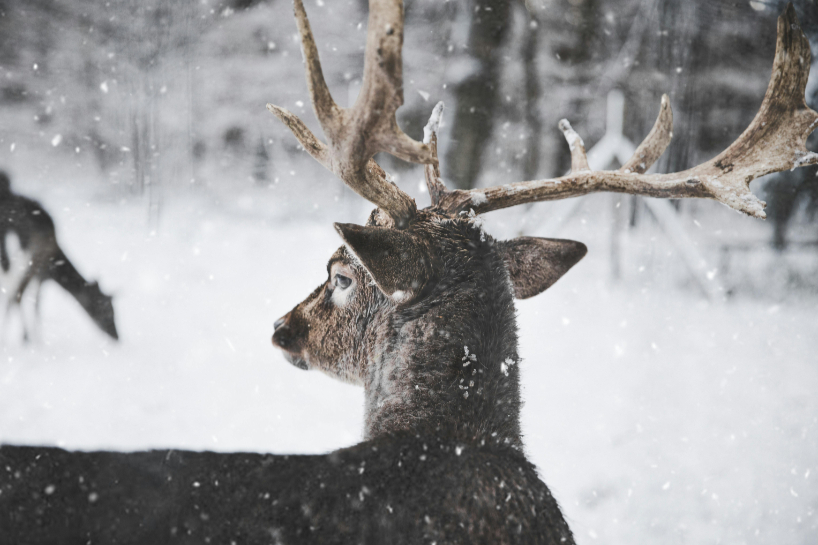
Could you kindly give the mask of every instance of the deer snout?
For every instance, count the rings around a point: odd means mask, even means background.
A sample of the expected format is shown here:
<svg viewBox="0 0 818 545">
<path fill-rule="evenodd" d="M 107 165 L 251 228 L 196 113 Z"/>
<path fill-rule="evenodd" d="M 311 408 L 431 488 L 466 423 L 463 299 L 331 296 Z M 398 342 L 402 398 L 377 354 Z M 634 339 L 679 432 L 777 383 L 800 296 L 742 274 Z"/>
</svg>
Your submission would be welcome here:
<svg viewBox="0 0 818 545">
<path fill-rule="evenodd" d="M 291 313 L 287 313 L 286 315 L 278 319 L 274 323 L 274 333 L 272 340 L 273 345 L 286 350 L 292 346 L 293 342 L 293 333 L 289 324 Z"/>
<path fill-rule="evenodd" d="M 291 312 L 275 321 L 274 326 L 274 334 L 272 338 L 273 345 L 283 350 L 285 357 L 290 363 L 299 368 L 305 370 L 309 368 L 301 353 L 302 349 L 298 334 L 291 325 Z"/>
</svg>

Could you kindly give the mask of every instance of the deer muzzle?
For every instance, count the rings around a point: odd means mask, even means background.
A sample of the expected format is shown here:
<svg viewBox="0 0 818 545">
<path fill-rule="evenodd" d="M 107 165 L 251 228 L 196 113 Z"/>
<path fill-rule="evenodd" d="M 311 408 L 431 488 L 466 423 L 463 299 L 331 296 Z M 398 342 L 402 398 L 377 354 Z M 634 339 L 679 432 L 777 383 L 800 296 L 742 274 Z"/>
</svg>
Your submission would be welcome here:
<svg viewBox="0 0 818 545">
<path fill-rule="evenodd" d="M 290 318 L 292 313 L 288 313 L 283 317 L 278 319 L 274 324 L 274 333 L 272 339 L 272 344 L 284 352 L 285 359 L 293 365 L 304 370 L 308 370 L 308 364 L 302 356 L 301 344 L 297 336 L 290 325 Z"/>
</svg>

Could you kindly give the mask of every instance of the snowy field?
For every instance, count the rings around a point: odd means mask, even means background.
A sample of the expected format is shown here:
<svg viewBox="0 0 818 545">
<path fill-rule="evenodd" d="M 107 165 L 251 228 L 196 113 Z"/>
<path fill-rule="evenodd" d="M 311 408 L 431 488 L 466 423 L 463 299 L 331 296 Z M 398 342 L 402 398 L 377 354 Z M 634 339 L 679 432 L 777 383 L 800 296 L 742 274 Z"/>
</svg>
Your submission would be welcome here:
<svg viewBox="0 0 818 545">
<path fill-rule="evenodd" d="M 818 303 L 815 294 L 778 301 L 737 296 L 727 302 L 706 302 L 696 290 L 640 281 L 639 273 L 616 285 L 608 279 L 607 234 L 590 225 L 592 211 L 559 234 L 587 242 L 590 255 L 547 293 L 519 304 L 526 450 L 561 503 L 579 543 L 818 544 Z M 167 196 L 159 220 L 148 221 L 145 203 L 92 184 L 66 185 L 56 168 L 16 184 L 18 191 L 39 198 L 54 217 L 63 249 L 85 276 L 99 279 L 104 292 L 113 292 L 121 343 L 108 342 L 67 294 L 54 284 L 44 286 L 42 341 L 27 347 L 14 338 L 3 345 L 0 361 L 0 441 L 91 449 L 175 448 L 317 454 L 356 443 L 362 434 L 362 390 L 290 366 L 270 344 L 273 323 L 325 279 L 325 262 L 339 243 L 331 221 L 365 221 L 364 203 L 327 210 L 323 219 L 297 220 L 269 212 L 279 205 L 275 191 L 249 187 L 218 199 L 206 191 Z M 513 213 L 489 218 L 488 231 L 505 235 L 517 230 Z M 665 245 L 661 237 L 644 244 Z"/>
</svg>

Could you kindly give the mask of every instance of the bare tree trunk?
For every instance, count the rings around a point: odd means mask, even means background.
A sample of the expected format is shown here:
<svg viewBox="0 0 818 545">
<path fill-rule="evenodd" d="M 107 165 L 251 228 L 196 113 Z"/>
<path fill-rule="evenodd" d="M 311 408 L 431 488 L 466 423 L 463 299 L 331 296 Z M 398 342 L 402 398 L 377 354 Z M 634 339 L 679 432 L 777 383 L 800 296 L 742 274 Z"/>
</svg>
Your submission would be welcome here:
<svg viewBox="0 0 818 545">
<path fill-rule="evenodd" d="M 144 170 L 143 149 L 144 137 L 143 132 L 144 120 L 141 115 L 141 109 L 138 102 L 131 119 L 132 151 L 132 155 L 134 163 L 134 178 L 133 191 L 138 194 L 142 194 L 144 187 Z"/>
<path fill-rule="evenodd" d="M 701 59 L 696 58 L 696 44 L 701 33 L 707 31 L 707 19 L 699 15 L 698 2 L 676 2 L 672 0 L 661 0 L 658 5 L 659 26 L 664 31 L 657 34 L 656 52 L 657 50 L 656 67 L 660 72 L 674 74 L 671 85 L 670 96 L 678 105 L 674 114 L 674 129 L 686 134 L 698 134 L 700 121 L 698 111 L 693 105 L 700 104 L 699 90 L 692 84 L 688 73 L 701 64 Z M 672 172 L 681 170 L 696 160 L 693 139 L 678 139 L 669 146 L 668 152 L 657 162 L 657 167 L 660 172 Z"/>
<path fill-rule="evenodd" d="M 157 93 L 156 74 L 152 70 L 147 77 L 148 94 L 146 108 L 146 117 L 148 121 L 146 142 L 147 146 L 146 154 L 149 176 L 146 180 L 149 204 L 149 221 L 154 225 L 158 224 L 162 202 L 161 185 L 162 179 L 161 158 L 161 147 L 160 139 L 162 128 L 157 121 L 157 102 L 159 98 Z"/>
<path fill-rule="evenodd" d="M 533 12 L 529 12 L 530 20 L 526 31 L 522 54 L 525 70 L 525 122 L 527 127 L 526 142 L 526 154 L 523 164 L 523 180 L 532 180 L 537 178 L 540 164 L 540 144 L 542 137 L 542 122 L 538 105 L 538 101 L 541 94 L 541 89 L 537 67 L 537 54 L 539 46 L 539 23 L 536 16 Z"/>
<path fill-rule="evenodd" d="M 511 9 L 510 0 L 479 0 L 473 11 L 469 37 L 469 49 L 474 59 L 478 61 L 478 70 L 458 85 L 454 92 L 456 101 L 451 144 L 448 149 L 444 164 L 447 171 L 446 176 L 457 188 L 466 189 L 474 187 L 482 166 L 482 155 L 491 136 L 497 108 L 500 70 L 500 48 L 506 35 L 510 21 Z"/>
<path fill-rule="evenodd" d="M 264 139 L 263 135 L 258 139 L 254 155 L 253 170 L 252 178 L 258 186 L 264 186 L 268 185 L 270 180 L 268 172 L 269 168 L 270 158 Z"/>
<path fill-rule="evenodd" d="M 192 7 L 189 7 L 186 16 L 185 30 L 187 37 L 184 48 L 185 52 L 186 87 L 185 91 L 187 96 L 187 149 L 189 168 L 189 183 L 194 184 L 197 178 L 197 160 L 195 151 L 196 143 L 194 122 L 195 124 L 194 107 L 194 72 L 193 67 L 195 63 L 194 55 L 198 50 L 192 46 L 193 42 L 195 11 Z"/>
<path fill-rule="evenodd" d="M 6 0 L 0 0 L 0 62 L 5 64 L 14 58 L 17 45 L 14 40 L 14 36 L 11 31 L 11 15 L 9 12 L 9 7 Z"/>
</svg>

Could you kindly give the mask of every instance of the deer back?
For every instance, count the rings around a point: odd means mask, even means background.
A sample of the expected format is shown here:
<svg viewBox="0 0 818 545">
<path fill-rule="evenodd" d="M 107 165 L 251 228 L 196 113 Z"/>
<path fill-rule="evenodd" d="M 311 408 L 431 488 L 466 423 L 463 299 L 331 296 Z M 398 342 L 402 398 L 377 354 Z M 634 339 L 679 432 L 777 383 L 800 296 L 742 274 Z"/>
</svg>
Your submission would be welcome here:
<svg viewBox="0 0 818 545">
<path fill-rule="evenodd" d="M 69 452 L 53 448 L 0 446 L 0 543 L 119 543 L 123 544 L 278 543 L 298 544 L 327 543 L 442 543 L 570 545 L 574 541 L 550 492 L 538 477 L 535 468 L 516 450 L 503 446 L 466 447 L 451 440 L 396 434 L 322 456 L 275 456 L 266 454 L 159 451 L 128 453 L 104 452 Z"/>
</svg>

